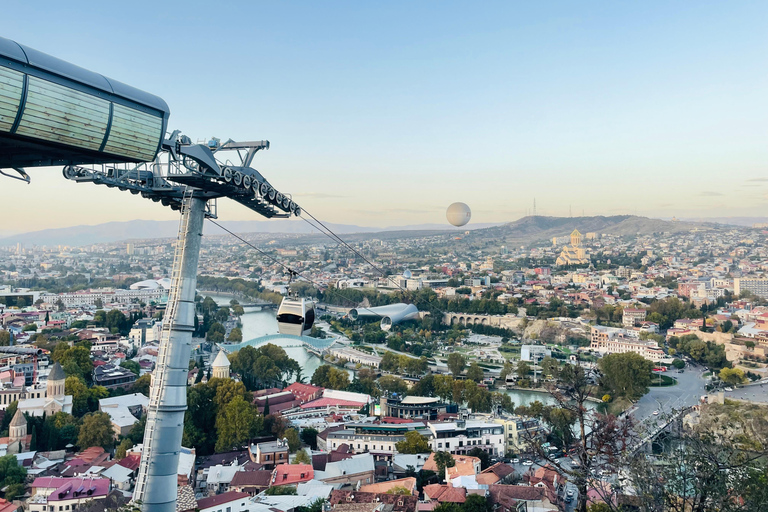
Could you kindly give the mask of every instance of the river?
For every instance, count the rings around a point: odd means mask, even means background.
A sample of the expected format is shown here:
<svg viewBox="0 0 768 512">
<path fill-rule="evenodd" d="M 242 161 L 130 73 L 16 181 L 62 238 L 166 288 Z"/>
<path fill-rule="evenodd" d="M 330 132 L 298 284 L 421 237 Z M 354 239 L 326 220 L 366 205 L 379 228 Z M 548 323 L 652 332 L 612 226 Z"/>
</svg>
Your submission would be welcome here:
<svg viewBox="0 0 768 512">
<path fill-rule="evenodd" d="M 242 325 L 243 339 L 245 341 L 271 334 L 278 334 L 278 330 L 276 318 L 276 311 L 270 309 L 262 310 L 247 308 L 241 318 Z M 316 369 L 323 364 L 322 359 L 301 347 L 283 347 L 288 356 L 297 361 L 302 369 L 302 373 L 308 383 Z M 546 405 L 552 405 L 556 402 L 549 394 L 540 392 L 513 389 L 506 391 L 516 406 L 529 404 L 537 400 Z M 226 296 L 203 294 L 212 298 L 220 305 L 228 305 L 232 297 Z M 272 343 L 279 346 L 294 344 L 294 340 L 273 340 Z M 587 401 L 587 408 L 593 408 L 597 405 Z M 350 371 L 350 379 L 354 373 Z"/>
<path fill-rule="evenodd" d="M 278 334 L 278 328 L 276 318 L 276 311 L 270 309 L 260 310 L 253 308 L 245 308 L 245 314 L 241 316 L 243 339 L 245 341 L 271 334 Z M 288 356 L 297 361 L 302 369 L 302 374 L 308 382 L 317 368 L 323 364 L 322 359 L 309 352 L 302 347 L 283 347 Z M 212 298 L 220 305 L 229 305 L 231 297 L 203 294 Z M 280 346 L 295 344 L 294 340 L 274 340 L 270 343 Z"/>
</svg>

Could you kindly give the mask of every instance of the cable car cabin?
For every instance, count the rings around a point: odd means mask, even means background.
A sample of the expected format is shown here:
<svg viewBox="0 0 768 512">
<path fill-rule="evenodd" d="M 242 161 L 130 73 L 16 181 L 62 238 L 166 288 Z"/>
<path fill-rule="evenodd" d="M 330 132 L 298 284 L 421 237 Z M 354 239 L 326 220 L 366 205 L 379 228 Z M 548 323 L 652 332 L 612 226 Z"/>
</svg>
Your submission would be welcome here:
<svg viewBox="0 0 768 512">
<path fill-rule="evenodd" d="M 160 98 L 7 39 L 0 37 L 0 169 L 60 165 L 75 165 L 138 162 L 148 162 L 154 160 L 161 146 L 170 112 L 166 103 Z"/>
<path fill-rule="evenodd" d="M 308 299 L 295 299 L 283 298 L 277 313 L 278 330 L 280 334 L 294 335 L 298 336 L 306 334 L 311 330 L 315 317 L 314 303 Z"/>
</svg>

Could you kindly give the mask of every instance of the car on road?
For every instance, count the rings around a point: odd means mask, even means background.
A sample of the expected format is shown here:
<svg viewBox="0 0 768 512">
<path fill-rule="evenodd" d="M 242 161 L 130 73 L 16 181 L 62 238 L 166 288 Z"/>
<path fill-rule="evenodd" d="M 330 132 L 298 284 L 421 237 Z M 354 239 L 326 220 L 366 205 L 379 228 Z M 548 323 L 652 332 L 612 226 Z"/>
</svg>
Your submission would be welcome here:
<svg viewBox="0 0 768 512">
<path fill-rule="evenodd" d="M 519 464 L 520 462 L 521 461 L 517 458 L 513 458 L 515 459 L 512 459 L 512 463 L 515 464 Z"/>
<path fill-rule="evenodd" d="M 729 387 L 725 387 L 724 390 L 728 392 L 732 392 L 733 390 L 733 388 Z"/>
<path fill-rule="evenodd" d="M 565 501 L 567 503 L 571 503 L 573 499 L 573 497 L 571 496 L 566 496 Z"/>
<path fill-rule="evenodd" d="M 531 466 L 533 465 L 533 461 L 529 460 L 526 460 L 522 462 L 523 467 L 524 466 Z"/>
<path fill-rule="evenodd" d="M 566 494 L 567 496 L 572 497 L 574 495 L 574 491 L 572 489 L 568 489 L 570 490 L 567 490 Z"/>
<path fill-rule="evenodd" d="M 658 416 L 659 415 L 659 411 L 657 410 L 656 410 L 652 413 L 654 416 Z"/>
</svg>

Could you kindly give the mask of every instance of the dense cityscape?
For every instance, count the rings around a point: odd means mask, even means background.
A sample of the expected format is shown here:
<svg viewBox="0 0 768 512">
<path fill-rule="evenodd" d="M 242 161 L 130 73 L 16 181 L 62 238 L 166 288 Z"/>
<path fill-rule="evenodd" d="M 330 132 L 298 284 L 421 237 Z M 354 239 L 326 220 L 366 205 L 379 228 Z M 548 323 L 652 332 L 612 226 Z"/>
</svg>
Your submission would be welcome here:
<svg viewBox="0 0 768 512">
<path fill-rule="evenodd" d="M 0 185 L 7 208 L 0 224 L 0 512 L 768 512 L 768 192 L 766 131 L 765 2 L 456 2 L 157 2 L 5 1 L 0 24 Z"/>
<path fill-rule="evenodd" d="M 763 228 L 634 219 L 636 234 L 621 233 L 627 218 L 600 218 L 609 225 L 602 231 L 578 231 L 596 219 L 540 217 L 482 230 L 354 234 L 348 247 L 311 235 L 242 234 L 248 245 L 229 235 L 204 237 L 197 282 L 196 315 L 178 479 L 178 510 L 311 510 L 355 504 L 389 504 L 395 511 L 450 510 L 655 510 L 757 510 L 764 501 L 764 445 L 768 431 L 768 395 L 765 391 L 768 320 L 765 238 Z M 2 443 L 5 504 L 30 510 L 99 510 L 129 506 L 141 456 L 149 394 L 168 295 L 175 240 L 149 238 L 76 247 L 8 246 L 0 249 Z M 274 309 L 286 294 L 313 299 L 318 318 L 301 346 L 277 335 Z M 416 305 L 418 316 L 381 329 L 382 317 L 351 313 L 401 303 Z M 533 223 L 540 228 L 523 243 L 514 237 L 517 227 Z M 260 333 L 249 329 L 254 317 L 273 319 Z M 316 362 L 300 364 L 285 352 L 297 350 Z"/>
</svg>

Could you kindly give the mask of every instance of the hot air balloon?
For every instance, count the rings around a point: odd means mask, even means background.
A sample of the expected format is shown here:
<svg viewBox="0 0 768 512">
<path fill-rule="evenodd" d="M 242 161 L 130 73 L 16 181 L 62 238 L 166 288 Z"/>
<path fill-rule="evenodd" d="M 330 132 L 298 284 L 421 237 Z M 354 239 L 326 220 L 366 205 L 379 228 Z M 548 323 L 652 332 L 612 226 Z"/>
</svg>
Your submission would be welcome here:
<svg viewBox="0 0 768 512">
<path fill-rule="evenodd" d="M 449 206 L 446 212 L 447 219 L 453 226 L 460 227 L 466 225 L 469 221 L 471 217 L 471 210 L 467 204 L 460 202 L 455 202 Z"/>
</svg>

